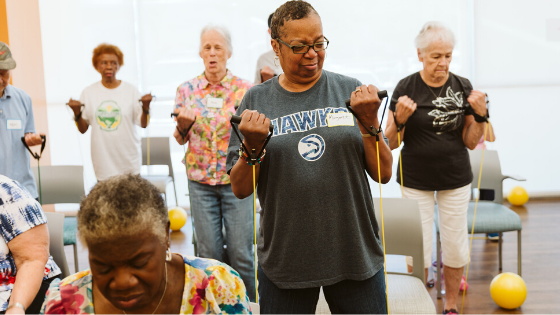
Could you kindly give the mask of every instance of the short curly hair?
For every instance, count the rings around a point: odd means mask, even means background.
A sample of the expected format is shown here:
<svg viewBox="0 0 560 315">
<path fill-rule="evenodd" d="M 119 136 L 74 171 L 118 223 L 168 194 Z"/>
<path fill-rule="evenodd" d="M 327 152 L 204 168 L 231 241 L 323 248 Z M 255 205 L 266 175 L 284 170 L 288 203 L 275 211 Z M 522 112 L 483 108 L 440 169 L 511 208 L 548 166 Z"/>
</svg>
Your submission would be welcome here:
<svg viewBox="0 0 560 315">
<path fill-rule="evenodd" d="M 112 54 L 116 55 L 118 60 L 119 66 L 123 66 L 124 64 L 124 56 L 122 52 L 117 46 L 105 43 L 101 43 L 103 44 L 98 45 L 93 51 L 92 63 L 95 69 L 96 67 L 97 69 L 97 62 L 101 55 L 104 54 Z"/>
<path fill-rule="evenodd" d="M 153 233 L 165 246 L 169 220 L 167 208 L 161 194 L 155 186 L 139 175 L 125 174 L 111 177 L 96 184 L 87 196 L 81 202 L 77 216 L 78 234 L 83 244 L 88 244 L 107 241 L 114 241 L 126 236 L 138 235 L 149 232 Z"/>
<path fill-rule="evenodd" d="M 276 9 L 272 18 L 270 27 L 271 31 L 271 39 L 277 39 L 281 37 L 279 36 L 284 35 L 281 29 L 285 22 L 292 20 L 299 20 L 307 17 L 311 14 L 316 14 L 319 16 L 318 12 L 307 2 L 302 0 L 292 0 L 288 1 Z"/>
</svg>

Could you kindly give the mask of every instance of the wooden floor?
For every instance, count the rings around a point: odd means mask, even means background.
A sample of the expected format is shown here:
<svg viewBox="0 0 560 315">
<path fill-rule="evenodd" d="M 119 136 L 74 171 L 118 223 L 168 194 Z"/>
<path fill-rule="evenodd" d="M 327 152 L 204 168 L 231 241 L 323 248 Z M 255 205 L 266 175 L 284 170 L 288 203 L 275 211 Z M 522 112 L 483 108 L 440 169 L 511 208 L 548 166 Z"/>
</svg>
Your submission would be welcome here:
<svg viewBox="0 0 560 315">
<path fill-rule="evenodd" d="M 523 207 L 509 207 L 520 215 L 523 227 L 522 238 L 522 275 L 528 289 L 528 296 L 523 306 L 514 310 L 508 310 L 502 309 L 495 304 L 490 296 L 489 289 L 490 282 L 498 273 L 498 244 L 485 240 L 474 240 L 471 261 L 468 278 L 469 288 L 465 296 L 464 314 L 494 313 L 499 314 L 505 313 L 522 314 L 543 314 L 560 313 L 560 256 L 560 200 L 545 200 L 543 201 L 531 201 Z M 517 272 L 517 232 L 504 233 L 503 254 L 503 272 Z M 191 242 L 192 229 L 189 221 L 182 230 L 171 234 L 172 251 L 190 255 L 195 252 Z M 87 250 L 79 245 L 79 263 L 80 269 L 88 268 Z M 441 300 L 437 300 L 435 287 L 428 290 L 434 301 L 437 311 L 441 314 L 443 305 Z M 401 260 L 395 259 L 388 259 L 389 270 L 404 270 L 404 263 L 398 265 Z M 74 265 L 72 247 L 66 246 L 66 253 L 71 273 Z"/>
</svg>

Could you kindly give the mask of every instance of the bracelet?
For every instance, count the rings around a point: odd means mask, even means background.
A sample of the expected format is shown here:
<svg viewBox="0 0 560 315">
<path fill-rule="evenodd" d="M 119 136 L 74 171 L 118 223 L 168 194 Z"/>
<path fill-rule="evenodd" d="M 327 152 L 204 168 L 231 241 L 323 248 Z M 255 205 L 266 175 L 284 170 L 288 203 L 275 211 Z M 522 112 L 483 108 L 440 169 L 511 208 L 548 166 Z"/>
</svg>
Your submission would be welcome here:
<svg viewBox="0 0 560 315">
<path fill-rule="evenodd" d="M 263 150 L 261 155 L 258 157 L 254 163 L 253 162 L 247 153 L 243 148 L 243 147 L 242 143 L 240 146 L 239 153 L 239 157 L 245 161 L 249 166 L 252 166 L 257 164 L 261 164 L 264 157 L 266 153 L 266 151 L 265 149 Z"/>
<path fill-rule="evenodd" d="M 20 303 L 18 302 L 14 302 L 16 303 L 11 304 L 7 307 L 5 311 L 7 311 L 12 308 L 17 307 L 21 308 L 24 312 L 26 311 L 25 307 Z"/>
<path fill-rule="evenodd" d="M 373 137 L 371 136 L 373 135 L 369 134 L 365 133 L 367 134 L 362 134 L 361 133 L 362 137 L 366 138 L 369 137 Z"/>
<path fill-rule="evenodd" d="M 82 110 L 76 117 L 75 115 L 75 120 L 76 122 L 79 121 L 82 116 L 82 112 L 83 114 Z"/>
<path fill-rule="evenodd" d="M 150 111 L 149 109 L 145 110 L 147 109 L 144 109 L 144 107 L 142 107 L 143 113 L 147 115 L 149 115 Z"/>
</svg>

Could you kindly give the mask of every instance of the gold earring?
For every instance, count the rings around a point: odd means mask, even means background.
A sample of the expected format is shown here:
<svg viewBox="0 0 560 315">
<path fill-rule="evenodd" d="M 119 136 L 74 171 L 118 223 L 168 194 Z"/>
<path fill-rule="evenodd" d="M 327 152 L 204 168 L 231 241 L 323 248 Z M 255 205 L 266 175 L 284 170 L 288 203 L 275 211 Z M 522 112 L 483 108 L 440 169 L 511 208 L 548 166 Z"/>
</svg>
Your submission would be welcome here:
<svg viewBox="0 0 560 315">
<path fill-rule="evenodd" d="M 279 57 L 276 55 L 274 59 L 274 65 L 277 67 L 281 66 L 276 64 L 277 59 L 279 62 Z"/>
</svg>

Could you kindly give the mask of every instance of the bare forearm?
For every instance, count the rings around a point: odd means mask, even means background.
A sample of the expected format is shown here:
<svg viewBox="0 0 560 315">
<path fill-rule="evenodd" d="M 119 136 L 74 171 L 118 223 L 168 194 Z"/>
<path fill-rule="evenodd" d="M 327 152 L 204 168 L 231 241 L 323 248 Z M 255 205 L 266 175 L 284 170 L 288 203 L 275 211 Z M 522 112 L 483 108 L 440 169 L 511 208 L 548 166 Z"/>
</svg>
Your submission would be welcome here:
<svg viewBox="0 0 560 315">
<path fill-rule="evenodd" d="M 393 123 L 388 126 L 385 132 L 385 136 L 388 138 L 389 142 L 389 147 L 392 151 L 393 150 L 399 147 L 399 141 L 397 133 L 397 129 L 396 124 Z M 405 128 L 401 128 L 403 129 L 400 132 L 400 141 L 402 142 L 404 135 Z"/>
<path fill-rule="evenodd" d="M 149 115 L 144 112 L 143 111 L 141 118 L 141 126 L 142 128 L 146 128 L 148 126 L 149 122 Z"/>
<path fill-rule="evenodd" d="M 87 123 L 84 119 L 80 117 L 76 122 L 76 125 L 80 133 L 84 134 L 88 129 L 89 125 Z"/>
<path fill-rule="evenodd" d="M 183 145 L 187 143 L 188 142 L 190 133 L 186 135 L 187 136 L 183 138 L 183 137 L 176 128 L 174 131 L 173 135 L 177 142 L 178 143 L 181 145 Z"/>
<path fill-rule="evenodd" d="M 246 162 L 241 159 L 239 159 L 232 169 L 230 173 L 230 178 L 233 192 L 236 197 L 240 199 L 243 199 L 249 196 L 253 193 L 253 166 L 248 165 Z M 255 171 L 255 183 L 257 183 L 259 178 L 260 168 L 260 164 L 258 164 L 254 167 Z"/>
<path fill-rule="evenodd" d="M 34 260 L 32 261 L 27 261 L 18 266 L 17 274 L 10 298 L 10 303 L 14 303 L 19 302 L 27 309 L 34 299 L 40 288 L 44 275 L 46 260 Z"/>
<path fill-rule="evenodd" d="M 385 183 L 389 182 L 392 175 L 392 160 L 393 160 L 390 148 L 387 145 L 381 136 L 378 145 L 375 137 L 364 138 L 364 144 L 366 163 L 366 170 L 371 177 L 377 182 Z M 381 178 L 379 178 L 378 166 L 377 153 L 377 146 L 379 149 L 379 162 L 380 168 Z"/>
<path fill-rule="evenodd" d="M 376 137 L 362 137 L 364 146 L 366 163 L 366 170 L 368 173 L 376 182 L 387 183 L 390 179 L 392 175 L 392 156 L 391 151 L 383 139 L 382 134 L 379 134 L 379 141 L 378 145 Z M 371 125 L 378 129 L 379 129 L 379 122 L 377 118 L 375 118 L 367 125 Z M 361 134 L 366 134 L 367 130 L 361 125 L 359 125 Z M 378 166 L 377 151 L 379 147 L 379 151 L 380 173 L 378 170 Z M 381 176 L 379 179 L 379 172 Z"/>
<path fill-rule="evenodd" d="M 483 137 L 485 128 L 486 127 L 486 123 L 479 123 L 473 122 L 468 126 L 465 134 L 464 141 L 465 146 L 471 150 L 473 150 L 477 145 L 482 137 Z"/>
</svg>

